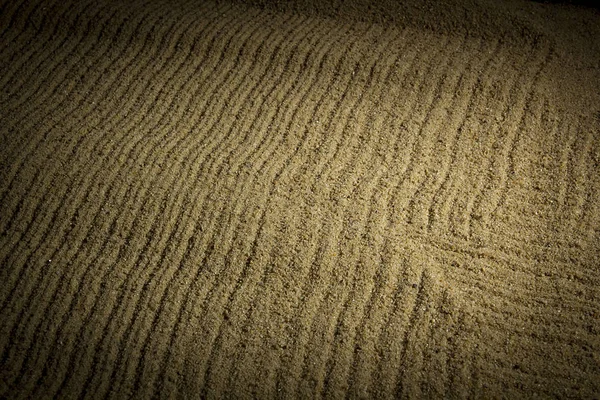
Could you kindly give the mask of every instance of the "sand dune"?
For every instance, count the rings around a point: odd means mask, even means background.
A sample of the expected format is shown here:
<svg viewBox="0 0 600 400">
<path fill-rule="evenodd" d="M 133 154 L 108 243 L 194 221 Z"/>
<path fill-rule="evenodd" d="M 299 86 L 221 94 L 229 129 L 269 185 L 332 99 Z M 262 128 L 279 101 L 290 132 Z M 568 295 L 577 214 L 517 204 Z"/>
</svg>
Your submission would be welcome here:
<svg viewBox="0 0 600 400">
<path fill-rule="evenodd" d="M 2 1 L 0 7 L 0 261 L 0 398 L 245 397 L 313 398 L 472 397 L 561 397 L 594 398 L 600 395 L 600 61 L 600 11 L 582 6 L 514 1 L 370 2 L 138 0 L 132 1 Z"/>
</svg>

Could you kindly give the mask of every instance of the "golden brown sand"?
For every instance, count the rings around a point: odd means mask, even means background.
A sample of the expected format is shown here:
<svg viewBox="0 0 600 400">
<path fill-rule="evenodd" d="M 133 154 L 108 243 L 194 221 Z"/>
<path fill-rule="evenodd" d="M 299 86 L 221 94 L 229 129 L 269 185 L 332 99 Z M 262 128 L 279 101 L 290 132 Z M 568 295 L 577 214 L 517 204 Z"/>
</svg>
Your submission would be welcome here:
<svg viewBox="0 0 600 400">
<path fill-rule="evenodd" d="M 600 397 L 600 11 L 583 6 L 510 0 L 342 1 L 52 0 L 2 0 L 0 8 L 0 398 L 249 397 L 270 398 Z"/>
</svg>

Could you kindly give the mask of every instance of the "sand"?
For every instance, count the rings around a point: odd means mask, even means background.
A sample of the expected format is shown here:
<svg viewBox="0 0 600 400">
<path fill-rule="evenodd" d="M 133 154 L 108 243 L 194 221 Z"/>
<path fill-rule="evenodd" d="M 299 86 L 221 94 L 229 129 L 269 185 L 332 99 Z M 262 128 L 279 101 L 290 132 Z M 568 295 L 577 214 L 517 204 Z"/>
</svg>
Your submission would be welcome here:
<svg viewBox="0 0 600 400">
<path fill-rule="evenodd" d="M 580 4 L 513 0 L 342 1 L 50 0 L 2 0 L 0 12 L 0 398 L 421 398 L 600 398 L 600 10 Z"/>
</svg>

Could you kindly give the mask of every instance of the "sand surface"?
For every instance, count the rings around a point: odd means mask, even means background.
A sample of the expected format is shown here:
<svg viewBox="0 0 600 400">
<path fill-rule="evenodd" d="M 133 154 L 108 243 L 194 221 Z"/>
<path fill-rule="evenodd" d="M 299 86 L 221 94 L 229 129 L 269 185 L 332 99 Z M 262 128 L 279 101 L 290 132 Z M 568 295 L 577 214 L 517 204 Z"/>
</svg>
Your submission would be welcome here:
<svg viewBox="0 0 600 400">
<path fill-rule="evenodd" d="M 293 398 L 446 398 L 600 397 L 600 10 L 580 5 L 509 0 L 343 1 L 51 0 L 1 0 L 0 17 L 0 398 Z"/>
</svg>

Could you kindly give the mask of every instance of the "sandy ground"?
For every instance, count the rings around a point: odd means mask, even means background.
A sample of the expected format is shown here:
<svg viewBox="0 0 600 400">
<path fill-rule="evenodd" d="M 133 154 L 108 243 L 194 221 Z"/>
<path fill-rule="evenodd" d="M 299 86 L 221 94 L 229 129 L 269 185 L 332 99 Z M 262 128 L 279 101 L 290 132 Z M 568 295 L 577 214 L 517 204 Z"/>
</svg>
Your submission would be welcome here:
<svg viewBox="0 0 600 400">
<path fill-rule="evenodd" d="M 517 1 L 328 1 L 60 0 L 0 1 L 0 398 L 216 398 L 440 398 L 600 397 L 600 10 L 578 4 Z"/>
</svg>

